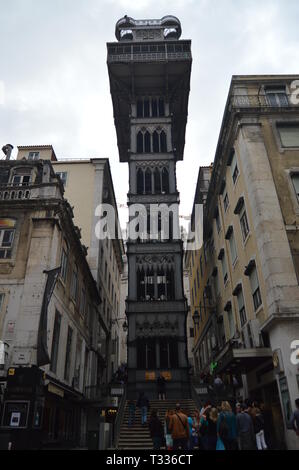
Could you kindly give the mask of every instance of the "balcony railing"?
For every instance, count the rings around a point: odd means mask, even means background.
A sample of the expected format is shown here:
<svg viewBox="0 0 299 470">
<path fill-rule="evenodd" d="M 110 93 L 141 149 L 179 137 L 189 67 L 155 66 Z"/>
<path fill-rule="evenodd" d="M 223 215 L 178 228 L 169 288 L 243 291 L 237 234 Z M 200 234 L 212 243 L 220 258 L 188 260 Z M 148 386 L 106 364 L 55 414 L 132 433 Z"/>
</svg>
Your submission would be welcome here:
<svg viewBox="0 0 299 470">
<path fill-rule="evenodd" d="M 30 199 L 30 194 L 31 194 L 30 190 L 26 187 L 12 186 L 10 189 L 6 184 L 5 187 L 1 188 L 2 185 L 0 186 L 0 200 L 15 200 Z"/>
<path fill-rule="evenodd" d="M 282 108 L 299 107 L 299 103 L 297 103 L 293 95 L 285 93 L 277 93 L 274 97 L 269 94 L 254 94 L 242 95 L 236 94 L 230 97 L 230 106 L 233 108 L 270 108 L 278 110 Z"/>
<path fill-rule="evenodd" d="M 108 63 L 115 62 L 128 62 L 132 61 L 141 62 L 166 61 L 171 60 L 175 61 L 180 60 L 191 60 L 191 56 L 190 43 L 186 42 L 185 43 L 180 41 L 180 43 L 172 44 L 165 44 L 129 45 L 115 45 L 108 46 Z"/>
</svg>

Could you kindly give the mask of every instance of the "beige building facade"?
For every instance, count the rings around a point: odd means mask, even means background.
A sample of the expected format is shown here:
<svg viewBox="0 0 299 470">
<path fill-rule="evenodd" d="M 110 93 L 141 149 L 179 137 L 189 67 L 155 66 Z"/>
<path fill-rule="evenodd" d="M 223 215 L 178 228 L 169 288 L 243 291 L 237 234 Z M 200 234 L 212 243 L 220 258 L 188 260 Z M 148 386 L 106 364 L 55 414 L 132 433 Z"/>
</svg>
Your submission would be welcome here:
<svg viewBox="0 0 299 470">
<path fill-rule="evenodd" d="M 47 442 L 63 442 L 72 445 L 84 444 L 93 412 L 90 407 L 92 394 L 105 382 L 106 342 L 108 327 L 100 312 L 101 297 L 86 260 L 86 249 L 80 242 L 78 228 L 74 225 L 72 208 L 63 197 L 63 185 L 55 173 L 50 160 L 31 158 L 1 162 L 0 169 L 0 313 L 0 338 L 5 347 L 1 362 L 0 379 L 2 384 L 1 433 L 8 433 L 14 448 L 36 448 Z M 44 299 L 47 280 L 47 272 L 59 267 L 56 283 L 48 307 L 44 310 Z M 44 345 L 49 359 L 40 360 Z"/>
<path fill-rule="evenodd" d="M 294 89 L 298 76 L 233 76 L 224 115 L 204 211 L 204 243 L 201 251 L 202 259 L 202 270 L 199 274 L 199 304 L 211 307 L 200 318 L 206 315 L 214 326 L 214 342 L 207 338 L 207 329 L 199 327 L 195 348 L 195 362 L 198 366 L 198 372 L 211 371 L 226 376 L 231 384 L 234 376 L 240 384 L 237 392 L 244 398 L 252 398 L 265 403 L 268 409 L 273 431 L 270 437 L 277 447 L 298 448 L 298 439 L 289 424 L 295 401 L 299 395 L 299 366 L 291 360 L 292 342 L 299 339 L 299 288 L 298 284 L 299 214 L 299 108 Z"/>
</svg>

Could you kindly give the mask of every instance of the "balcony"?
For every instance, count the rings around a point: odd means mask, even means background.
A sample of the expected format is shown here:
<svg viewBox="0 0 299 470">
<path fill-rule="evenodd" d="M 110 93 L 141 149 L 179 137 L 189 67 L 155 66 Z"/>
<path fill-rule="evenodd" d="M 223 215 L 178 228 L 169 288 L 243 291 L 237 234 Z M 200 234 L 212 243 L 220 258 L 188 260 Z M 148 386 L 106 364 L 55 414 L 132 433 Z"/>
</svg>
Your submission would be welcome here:
<svg viewBox="0 0 299 470">
<path fill-rule="evenodd" d="M 178 41 L 180 42 L 169 43 L 131 44 L 108 44 L 108 57 L 107 62 L 110 63 L 137 62 L 155 62 L 159 61 L 162 62 L 173 61 L 192 60 L 191 51 L 191 41 Z"/>
<path fill-rule="evenodd" d="M 18 185 L 11 183 L 0 184 L 0 200 L 9 202 L 10 201 L 33 200 L 34 199 L 61 198 L 61 194 L 58 183 L 52 182 L 54 183 L 29 184 L 31 185 L 24 184 Z"/>
<path fill-rule="evenodd" d="M 229 105 L 233 110 L 241 108 L 250 108 L 254 109 L 259 108 L 263 108 L 275 110 L 280 111 L 278 110 L 289 108 L 299 108 L 299 105 L 294 102 L 294 98 L 291 94 L 283 93 L 279 93 L 276 95 L 281 95 L 281 97 L 276 99 L 270 98 L 268 94 L 248 94 L 240 95 L 236 94 L 231 96 L 230 100 Z"/>
<path fill-rule="evenodd" d="M 217 374 L 222 372 L 237 374 L 246 374 L 271 359 L 273 354 L 271 348 L 260 347 L 248 348 L 239 347 L 239 343 L 237 343 L 233 340 L 230 340 L 219 353 L 215 355 L 214 361 L 217 362 L 217 368 L 216 370 Z"/>
</svg>

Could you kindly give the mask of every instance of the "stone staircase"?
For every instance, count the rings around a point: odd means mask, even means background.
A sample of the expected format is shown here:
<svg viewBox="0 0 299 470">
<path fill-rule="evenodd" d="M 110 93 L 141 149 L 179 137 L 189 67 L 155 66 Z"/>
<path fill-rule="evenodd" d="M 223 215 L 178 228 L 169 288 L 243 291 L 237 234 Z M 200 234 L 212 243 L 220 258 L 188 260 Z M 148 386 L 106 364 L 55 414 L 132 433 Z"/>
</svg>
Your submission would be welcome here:
<svg viewBox="0 0 299 470">
<path fill-rule="evenodd" d="M 141 413 L 139 408 L 136 408 L 134 424 L 130 427 L 128 425 L 128 418 L 129 414 L 128 407 L 128 403 L 127 401 L 125 408 L 123 421 L 120 430 L 117 447 L 119 449 L 138 450 L 149 449 L 153 449 L 152 438 L 151 440 L 149 429 L 147 425 L 141 426 Z M 196 403 L 191 399 L 181 399 L 166 400 L 164 401 L 154 400 L 150 400 L 150 409 L 148 415 L 148 419 L 152 409 L 158 409 L 158 415 L 164 426 L 164 420 L 165 414 L 168 409 L 174 409 L 177 402 L 181 404 L 181 409 L 187 413 L 193 413 L 196 409 Z"/>
</svg>

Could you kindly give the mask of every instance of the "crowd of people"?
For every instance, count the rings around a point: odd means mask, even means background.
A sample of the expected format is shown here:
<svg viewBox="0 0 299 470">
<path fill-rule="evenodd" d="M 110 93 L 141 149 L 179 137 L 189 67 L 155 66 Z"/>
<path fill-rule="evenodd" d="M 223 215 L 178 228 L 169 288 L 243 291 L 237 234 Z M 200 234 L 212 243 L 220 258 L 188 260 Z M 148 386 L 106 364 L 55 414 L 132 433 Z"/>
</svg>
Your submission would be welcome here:
<svg viewBox="0 0 299 470">
<path fill-rule="evenodd" d="M 141 392 L 135 406 L 135 401 L 129 401 L 129 427 L 134 423 L 136 406 L 141 409 L 142 426 L 148 425 L 153 442 L 153 448 L 157 450 L 164 448 L 168 450 L 191 450 L 195 449 L 204 450 L 267 450 L 268 446 L 265 436 L 265 417 L 263 404 L 248 400 L 243 403 L 237 403 L 233 410 L 229 402 L 223 401 L 218 407 L 209 402 L 199 410 L 195 410 L 192 414 L 181 409 L 180 403 L 176 404 L 175 409 L 168 409 L 164 417 L 160 417 L 156 409 L 149 410 L 150 403 L 144 392 Z M 292 420 L 294 430 L 299 437 L 299 400 L 295 400 L 297 409 Z M 150 410 L 149 420 L 147 417 Z"/>
</svg>

